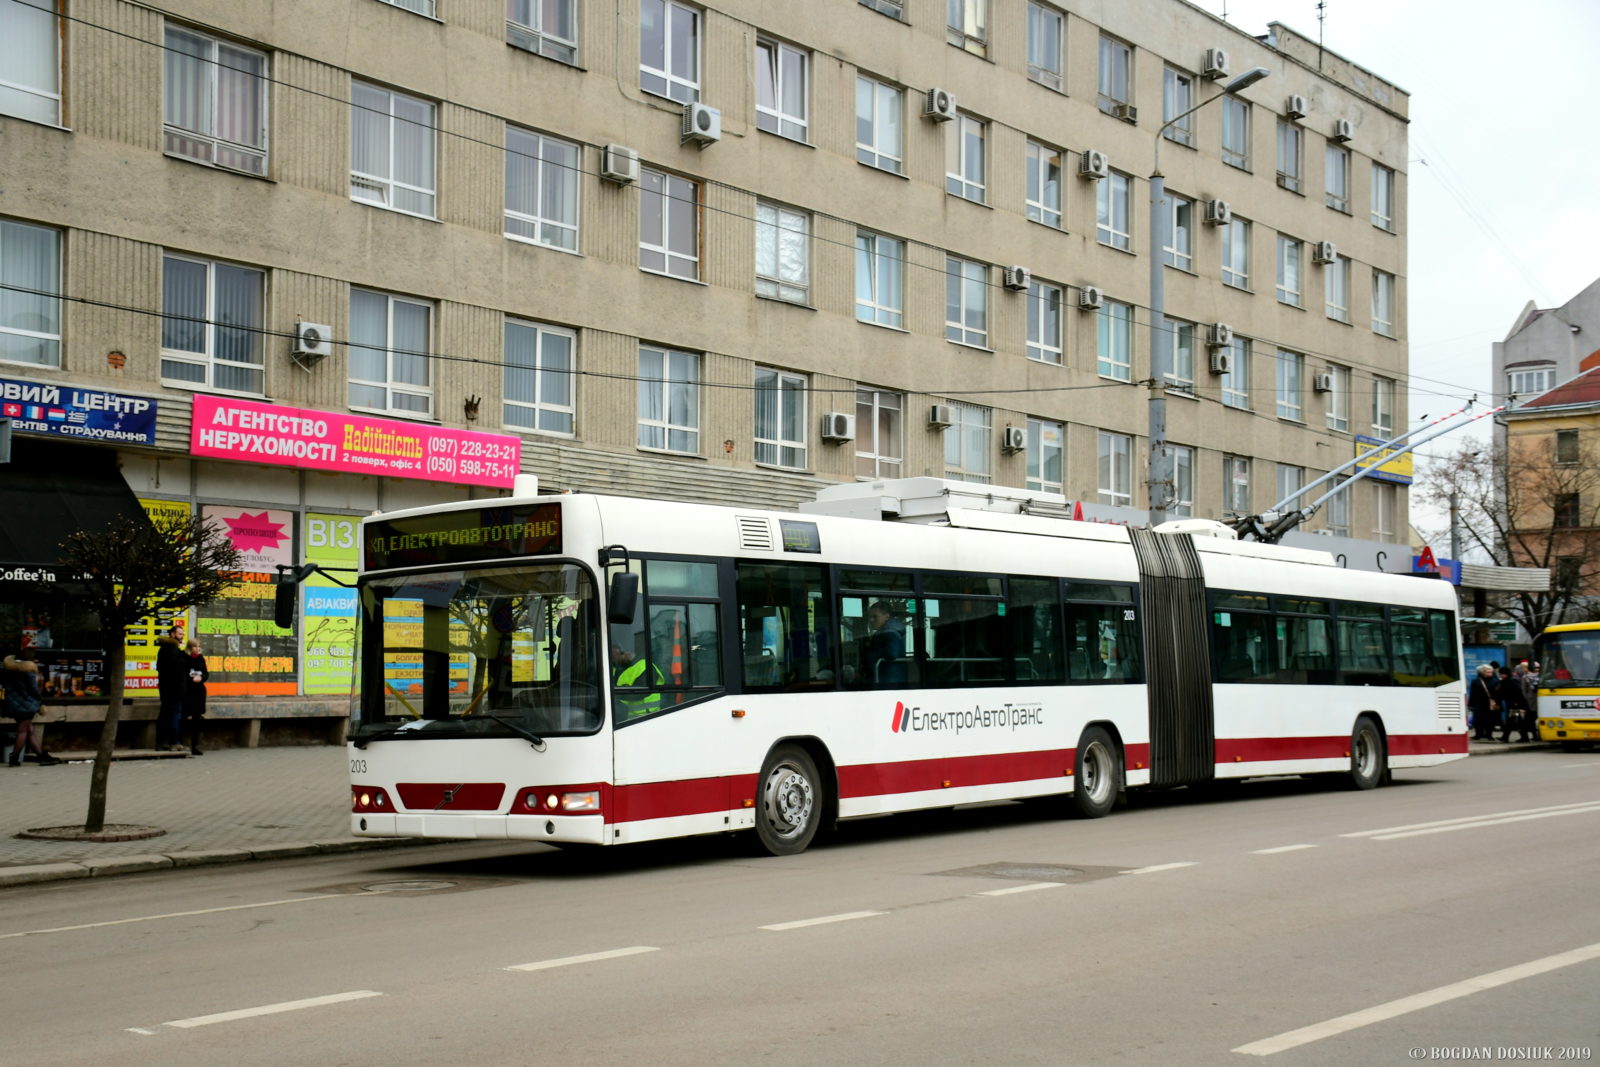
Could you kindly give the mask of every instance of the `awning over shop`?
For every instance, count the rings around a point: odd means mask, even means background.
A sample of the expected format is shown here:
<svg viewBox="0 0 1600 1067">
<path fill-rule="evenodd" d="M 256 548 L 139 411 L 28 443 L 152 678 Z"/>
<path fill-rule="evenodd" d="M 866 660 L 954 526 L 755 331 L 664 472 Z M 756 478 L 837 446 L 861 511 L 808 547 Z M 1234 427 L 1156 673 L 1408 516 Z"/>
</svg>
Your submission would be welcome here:
<svg viewBox="0 0 1600 1067">
<path fill-rule="evenodd" d="M 54 566 L 62 559 L 61 543 L 71 534 L 81 530 L 98 530 L 123 517 L 140 518 L 145 514 L 117 467 L 115 451 L 32 440 L 20 436 L 13 441 L 12 462 L 0 466 L 0 568 Z"/>
</svg>

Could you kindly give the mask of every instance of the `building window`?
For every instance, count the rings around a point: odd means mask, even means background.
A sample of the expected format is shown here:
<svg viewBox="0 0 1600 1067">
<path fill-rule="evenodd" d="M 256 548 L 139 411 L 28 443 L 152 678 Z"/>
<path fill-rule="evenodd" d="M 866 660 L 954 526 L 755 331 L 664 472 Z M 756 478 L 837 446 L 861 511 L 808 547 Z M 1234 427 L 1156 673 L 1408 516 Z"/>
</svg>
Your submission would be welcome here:
<svg viewBox="0 0 1600 1067">
<path fill-rule="evenodd" d="M 1375 435 L 1385 441 L 1394 435 L 1394 418 L 1395 380 L 1375 376 L 1373 383 L 1372 429 Z"/>
<path fill-rule="evenodd" d="M 431 303 L 353 288 L 350 295 L 349 404 L 355 409 L 425 417 L 433 415 L 433 386 L 429 351 L 433 310 Z"/>
<path fill-rule="evenodd" d="M 1099 243 L 1124 250 L 1131 250 L 1130 177 L 1112 170 L 1107 177 L 1096 182 L 1097 238 Z"/>
<path fill-rule="evenodd" d="M 1301 190 L 1303 149 L 1303 131 L 1297 124 L 1289 120 L 1280 118 L 1277 123 L 1277 184 L 1284 189 L 1296 192 Z"/>
<path fill-rule="evenodd" d="M 1304 468 L 1280 463 L 1276 467 L 1277 478 L 1275 507 L 1282 511 L 1294 510 L 1300 506 L 1297 499 L 1304 482 Z"/>
<path fill-rule="evenodd" d="M 1376 539 L 1382 541 L 1393 541 L 1397 527 L 1397 488 L 1394 484 L 1374 481 L 1373 486 L 1375 505 L 1374 510 Z"/>
<path fill-rule="evenodd" d="M 802 470 L 806 465 L 806 412 L 807 380 L 803 376 L 766 368 L 757 368 L 755 375 L 755 443 L 754 458 L 757 463 Z"/>
<path fill-rule="evenodd" d="M 1393 169 L 1373 162 L 1371 173 L 1371 221 L 1374 226 L 1387 231 L 1394 231 L 1395 227 L 1394 215 L 1395 195 L 1395 173 Z"/>
<path fill-rule="evenodd" d="M 1553 526 L 1563 528 L 1572 528 L 1581 525 L 1581 506 L 1579 493 L 1560 493 L 1554 495 L 1553 508 Z"/>
<path fill-rule="evenodd" d="M 164 150 L 167 154 L 218 167 L 259 175 L 266 174 L 267 57 L 264 53 L 174 26 L 165 27 Z"/>
<path fill-rule="evenodd" d="M 1558 595 L 1565 594 L 1570 595 L 1582 593 L 1580 587 L 1586 558 L 1581 556 L 1562 556 L 1556 558 L 1553 577 L 1554 581 L 1553 589 Z"/>
<path fill-rule="evenodd" d="M 1251 409 L 1250 387 L 1252 346 L 1249 340 L 1235 336 L 1225 350 L 1231 357 L 1229 370 L 1221 376 L 1220 391 L 1224 406 L 1245 410 Z"/>
<path fill-rule="evenodd" d="M 684 103 L 699 101 L 700 92 L 700 11 L 672 0 L 640 0 L 640 64 L 641 90 Z"/>
<path fill-rule="evenodd" d="M 1173 462 L 1173 497 L 1168 510 L 1170 517 L 1193 517 L 1193 488 L 1194 450 L 1190 446 L 1170 445 Z"/>
<path fill-rule="evenodd" d="M 5 0 L 0 6 L 0 25 L 4 31 L 4 39 L 0 46 L 0 113 L 58 126 L 61 119 L 60 21 L 55 11 L 61 0 Z"/>
<path fill-rule="evenodd" d="M 1098 108 L 1106 114 L 1119 115 L 1119 108 L 1131 104 L 1132 66 L 1132 46 L 1122 41 L 1102 34 L 1099 39 Z"/>
<path fill-rule="evenodd" d="M 807 141 L 809 54 L 786 44 L 763 40 L 757 42 L 756 65 L 756 119 L 758 128 L 784 137 L 803 142 Z"/>
<path fill-rule="evenodd" d="M 640 181 L 640 265 L 642 270 L 693 280 L 699 279 L 699 184 L 689 179 L 644 167 Z"/>
<path fill-rule="evenodd" d="M 987 408 L 952 402 L 953 423 L 943 431 L 945 451 L 945 477 L 961 481 L 987 483 L 991 482 L 991 411 Z"/>
<path fill-rule="evenodd" d="M 1555 384 L 1555 367 L 1549 365 L 1512 370 L 1507 373 L 1508 393 L 1514 399 L 1524 401 L 1537 397 L 1551 390 Z"/>
<path fill-rule="evenodd" d="M 1280 350 L 1277 357 L 1277 375 L 1276 412 L 1278 417 L 1295 421 L 1303 421 L 1302 395 L 1304 355 Z"/>
<path fill-rule="evenodd" d="M 382 2 L 415 13 L 430 17 L 435 17 L 434 0 L 379 0 Z"/>
<path fill-rule="evenodd" d="M 859 0 L 860 6 L 865 6 L 880 13 L 895 19 L 902 19 L 903 0 Z"/>
<path fill-rule="evenodd" d="M 1336 254 L 1334 262 L 1324 266 L 1325 300 L 1326 316 L 1330 319 L 1347 323 L 1351 321 L 1349 296 L 1351 267 L 1349 258 Z"/>
<path fill-rule="evenodd" d="M 1373 273 L 1372 290 L 1372 328 L 1375 333 L 1391 337 L 1395 335 L 1394 318 L 1395 296 L 1395 275 L 1374 269 Z"/>
<path fill-rule="evenodd" d="M 1185 197 L 1170 194 L 1166 199 L 1170 204 L 1170 216 L 1168 222 L 1168 242 L 1163 249 L 1164 262 L 1168 265 L 1192 273 L 1193 233 L 1193 201 Z"/>
<path fill-rule="evenodd" d="M 1060 287 L 1040 281 L 1030 281 L 1028 300 L 1028 329 L 1026 352 L 1028 359 L 1061 366 L 1064 362 L 1063 325 L 1062 307 L 1063 291 Z"/>
<path fill-rule="evenodd" d="M 903 171 L 902 115 L 903 111 L 902 90 L 858 75 L 856 98 L 857 159 L 861 163 L 897 174 Z"/>
<path fill-rule="evenodd" d="M 1346 149 L 1330 143 L 1326 146 L 1325 159 L 1325 203 L 1329 207 L 1348 214 L 1350 212 L 1349 195 L 1350 154 Z"/>
<path fill-rule="evenodd" d="M 947 38 L 950 44 L 981 57 L 987 55 L 987 17 L 989 0 L 947 0 Z"/>
<path fill-rule="evenodd" d="M 1163 123 L 1173 123 L 1165 127 L 1164 136 L 1173 142 L 1193 147 L 1193 116 L 1183 114 L 1195 106 L 1194 95 L 1194 83 L 1192 75 L 1169 66 L 1164 68 L 1163 93 Z M 1171 121 L 1180 114 L 1185 116 L 1175 122 Z"/>
<path fill-rule="evenodd" d="M 61 244 L 59 231 L 21 223 L 0 220 L 0 277 L 6 287 L 0 289 L 0 360 L 54 368 L 60 365 L 61 323 L 60 297 L 61 287 Z"/>
<path fill-rule="evenodd" d="M 859 230 L 856 237 L 856 315 L 859 321 L 903 329 L 905 243 L 900 240 Z"/>
<path fill-rule="evenodd" d="M 1064 490 L 1063 471 L 1065 428 L 1061 422 L 1029 418 L 1027 422 L 1026 469 L 1026 489 L 1061 494 Z"/>
<path fill-rule="evenodd" d="M 1350 403 L 1351 373 L 1350 368 L 1330 363 L 1326 369 L 1330 386 L 1327 396 L 1325 416 L 1328 429 L 1348 433 L 1350 426 Z"/>
<path fill-rule="evenodd" d="M 982 204 L 986 200 L 985 123 L 966 114 L 959 114 L 955 120 L 946 124 L 947 193 Z"/>
<path fill-rule="evenodd" d="M 567 64 L 576 64 L 578 39 L 577 0 L 507 0 L 507 42 L 516 47 Z"/>
<path fill-rule="evenodd" d="M 1302 282 L 1303 244 L 1298 240 L 1280 233 L 1277 244 L 1277 268 L 1276 291 L 1278 302 L 1298 307 L 1302 305 Z"/>
<path fill-rule="evenodd" d="M 1554 443 L 1555 463 L 1564 466 L 1578 464 L 1580 453 L 1579 431 L 1575 429 L 1556 430 Z"/>
<path fill-rule="evenodd" d="M 699 355 L 688 352 L 651 346 L 640 346 L 638 371 L 638 446 L 647 449 L 687 454 L 699 454 L 698 410 Z"/>
<path fill-rule="evenodd" d="M 1332 536 L 1350 537 L 1350 517 L 1348 479 L 1339 479 L 1336 483 L 1337 490 L 1325 502 L 1325 517 L 1328 531 Z"/>
<path fill-rule="evenodd" d="M 426 218 L 435 218 L 436 181 L 435 104 L 359 82 L 352 82 L 351 198 Z"/>
<path fill-rule="evenodd" d="M 758 200 L 756 228 L 756 292 L 761 295 L 795 303 L 806 303 L 809 296 L 809 213 Z"/>
<path fill-rule="evenodd" d="M 1166 374 L 1167 381 L 1172 388 L 1185 392 L 1193 393 L 1195 372 L 1194 361 L 1194 324 L 1168 318 L 1167 324 L 1171 339 L 1170 366 Z"/>
<path fill-rule="evenodd" d="M 946 336 L 949 341 L 986 348 L 988 342 L 987 319 L 987 268 L 984 264 L 947 256 Z"/>
<path fill-rule="evenodd" d="M 505 161 L 505 235 L 510 238 L 572 251 L 578 251 L 579 225 L 579 180 L 582 170 L 581 150 L 578 145 L 507 125 Z"/>
<path fill-rule="evenodd" d="M 161 378 L 166 385 L 261 395 L 264 391 L 264 319 L 265 271 L 225 263 L 168 255 L 163 258 L 163 300 Z"/>
<path fill-rule="evenodd" d="M 1250 126 L 1250 104 L 1236 95 L 1226 95 L 1222 102 L 1222 116 L 1221 157 L 1224 163 L 1243 169 L 1249 170 Z"/>
<path fill-rule="evenodd" d="M 903 462 L 903 420 L 904 398 L 901 393 L 859 388 L 856 393 L 856 473 L 858 477 L 871 479 L 900 476 Z"/>
<path fill-rule="evenodd" d="M 503 424 L 509 428 L 569 435 L 574 432 L 574 371 L 576 336 L 572 331 L 540 323 L 507 319 L 504 326 Z"/>
<path fill-rule="evenodd" d="M 1062 197 L 1061 180 L 1062 152 L 1029 139 L 1027 146 L 1027 189 L 1026 210 L 1028 219 L 1059 229 L 1062 225 Z"/>
<path fill-rule="evenodd" d="M 1222 227 L 1221 254 L 1221 278 L 1225 285 L 1248 290 L 1250 283 L 1250 237 L 1251 225 L 1249 221 L 1234 216 Z"/>
<path fill-rule="evenodd" d="M 1124 434 L 1098 431 L 1098 503 L 1120 506 L 1130 506 L 1132 502 L 1132 438 Z"/>
<path fill-rule="evenodd" d="M 1063 89 L 1063 41 L 1064 15 L 1058 10 L 1030 0 L 1027 11 L 1027 43 L 1029 76 L 1032 80 L 1058 91 Z"/>
<path fill-rule="evenodd" d="M 1223 508 L 1225 515 L 1237 517 L 1251 514 L 1250 461 L 1247 457 L 1226 454 L 1223 458 Z"/>
<path fill-rule="evenodd" d="M 1129 304 L 1106 300 L 1097 313 L 1097 371 L 1100 376 L 1120 381 L 1131 381 L 1132 322 L 1133 308 Z"/>
</svg>

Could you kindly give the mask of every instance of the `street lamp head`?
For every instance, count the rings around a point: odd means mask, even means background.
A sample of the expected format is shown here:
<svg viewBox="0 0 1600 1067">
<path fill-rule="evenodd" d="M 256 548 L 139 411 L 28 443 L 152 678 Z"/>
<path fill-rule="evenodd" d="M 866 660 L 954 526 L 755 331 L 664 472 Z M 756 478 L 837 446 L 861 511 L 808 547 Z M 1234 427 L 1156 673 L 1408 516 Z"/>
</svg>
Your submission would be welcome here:
<svg viewBox="0 0 1600 1067">
<path fill-rule="evenodd" d="M 1223 86 L 1223 93 L 1234 94 L 1268 77 L 1272 73 L 1269 69 L 1257 66 L 1246 71 Z"/>
</svg>

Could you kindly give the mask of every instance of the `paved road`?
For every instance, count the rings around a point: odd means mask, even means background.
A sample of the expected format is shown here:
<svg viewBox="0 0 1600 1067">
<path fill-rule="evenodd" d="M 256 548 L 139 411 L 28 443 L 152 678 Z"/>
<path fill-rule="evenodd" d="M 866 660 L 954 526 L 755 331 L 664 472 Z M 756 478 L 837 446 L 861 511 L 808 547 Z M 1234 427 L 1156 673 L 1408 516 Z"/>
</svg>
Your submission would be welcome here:
<svg viewBox="0 0 1600 1067">
<path fill-rule="evenodd" d="M 1595 918 L 1600 755 L 1543 751 L 1401 775 L 1396 787 L 1355 794 L 1295 781 L 1256 782 L 1227 802 L 1168 796 L 1094 822 L 1058 821 L 1018 804 L 851 824 L 836 843 L 784 861 L 741 856 L 720 840 L 587 852 L 476 843 L 135 875 L 0 890 L 0 952 L 26 966 L 28 1011 L 12 1017 L 7 1039 L 33 1063 L 203 1064 L 372 1063 L 1159 1063 L 1403 1063 L 1415 1048 L 1600 1046 L 1591 990 L 1600 982 L 1600 918 Z"/>
</svg>

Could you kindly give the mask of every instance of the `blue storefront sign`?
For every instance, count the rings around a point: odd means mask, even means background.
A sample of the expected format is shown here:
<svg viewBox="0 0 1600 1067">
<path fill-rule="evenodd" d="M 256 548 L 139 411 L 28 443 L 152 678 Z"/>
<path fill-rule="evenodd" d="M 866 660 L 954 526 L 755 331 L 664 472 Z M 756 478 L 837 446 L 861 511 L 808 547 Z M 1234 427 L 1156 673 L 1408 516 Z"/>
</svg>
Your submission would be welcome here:
<svg viewBox="0 0 1600 1067">
<path fill-rule="evenodd" d="M 14 431 L 70 439 L 112 443 L 154 445 L 156 430 L 157 401 L 151 398 L 29 381 L 0 378 L 0 417 L 10 419 Z"/>
</svg>

